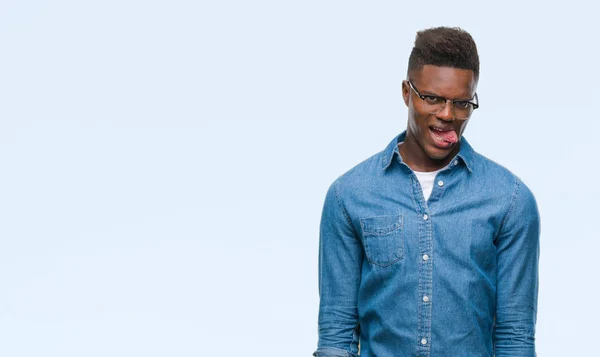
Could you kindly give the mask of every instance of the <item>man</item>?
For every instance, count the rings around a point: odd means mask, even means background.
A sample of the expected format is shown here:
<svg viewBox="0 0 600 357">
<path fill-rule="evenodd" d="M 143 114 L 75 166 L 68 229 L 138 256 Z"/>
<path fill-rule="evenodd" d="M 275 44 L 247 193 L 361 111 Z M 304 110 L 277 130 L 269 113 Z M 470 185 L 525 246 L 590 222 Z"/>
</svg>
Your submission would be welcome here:
<svg viewBox="0 0 600 357">
<path fill-rule="evenodd" d="M 473 112 L 479 105 L 476 90 L 479 73 L 479 59 L 476 46 L 471 36 L 461 29 L 440 27 L 418 32 L 409 60 L 407 78 L 402 84 L 402 96 L 408 108 L 408 129 L 392 139 L 385 149 L 357 165 L 336 179 L 327 190 L 321 219 L 319 255 L 319 342 L 316 357 L 357 356 L 360 342 L 360 355 L 382 357 L 423 356 L 442 357 L 491 356 L 530 357 L 536 355 L 534 342 L 538 290 L 539 216 L 534 196 L 521 180 L 506 169 L 475 152 L 462 135 Z"/>
</svg>

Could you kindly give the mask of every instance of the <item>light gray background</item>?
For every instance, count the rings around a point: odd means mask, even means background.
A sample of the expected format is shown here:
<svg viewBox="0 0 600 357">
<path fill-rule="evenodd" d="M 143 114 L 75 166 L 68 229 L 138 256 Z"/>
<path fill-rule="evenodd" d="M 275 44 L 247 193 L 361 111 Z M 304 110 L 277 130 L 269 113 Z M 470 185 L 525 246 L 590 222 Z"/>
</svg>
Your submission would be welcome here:
<svg viewBox="0 0 600 357">
<path fill-rule="evenodd" d="M 381 149 L 405 127 L 407 113 L 401 98 L 401 84 L 416 30 L 439 25 L 461 26 L 470 32 L 478 44 L 481 60 L 480 109 L 475 113 L 465 134 L 476 150 L 509 168 L 524 180 L 537 196 L 543 226 L 537 342 L 539 356 L 590 355 L 597 338 L 598 304 L 598 204 L 600 193 L 597 161 L 599 124 L 598 10 L 590 1 L 532 2 L 516 1 L 491 4 L 486 2 L 312 1 L 1 1 L 0 8 L 0 356 L 309 356 L 317 346 L 317 281 L 318 224 L 326 189 L 340 174 Z"/>
</svg>

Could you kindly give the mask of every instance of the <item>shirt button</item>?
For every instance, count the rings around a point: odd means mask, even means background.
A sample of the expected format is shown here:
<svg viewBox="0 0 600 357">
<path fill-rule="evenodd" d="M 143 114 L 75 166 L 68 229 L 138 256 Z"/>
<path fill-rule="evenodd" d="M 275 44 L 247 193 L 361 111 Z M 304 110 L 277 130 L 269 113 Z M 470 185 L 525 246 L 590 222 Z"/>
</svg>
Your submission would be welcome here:
<svg viewBox="0 0 600 357">
<path fill-rule="evenodd" d="M 422 257 L 423 260 L 426 261 L 430 258 L 429 257 L 427 254 L 424 254 Z"/>
<path fill-rule="evenodd" d="M 426 214 L 424 214 L 423 217 L 424 220 L 427 220 L 428 219 L 428 215 Z"/>
<path fill-rule="evenodd" d="M 427 343 L 427 341 L 424 337 L 421 341 L 422 346 L 423 345 L 426 345 Z"/>
<path fill-rule="evenodd" d="M 458 160 L 455 160 L 453 163 L 453 165 L 456 165 L 454 166 L 458 165 Z"/>
<path fill-rule="evenodd" d="M 437 185 L 438 183 L 438 186 L 442 187 L 444 184 L 444 182 L 440 180 L 441 181 L 438 181 Z"/>
<path fill-rule="evenodd" d="M 424 302 L 428 302 L 429 300 L 429 298 L 426 294 L 424 297 L 423 295 L 423 300 Z"/>
</svg>

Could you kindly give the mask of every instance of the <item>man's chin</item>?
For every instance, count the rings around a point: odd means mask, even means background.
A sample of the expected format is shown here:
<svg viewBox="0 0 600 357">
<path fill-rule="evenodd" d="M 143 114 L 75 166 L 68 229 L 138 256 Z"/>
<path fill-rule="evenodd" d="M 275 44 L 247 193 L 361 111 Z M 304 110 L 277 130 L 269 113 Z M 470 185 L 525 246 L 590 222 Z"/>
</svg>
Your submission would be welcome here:
<svg viewBox="0 0 600 357">
<path fill-rule="evenodd" d="M 443 149 L 433 146 L 428 149 L 426 153 L 429 158 L 436 161 L 442 161 L 446 159 L 453 153 L 455 149 L 457 144 L 456 144 L 444 149 Z"/>
</svg>

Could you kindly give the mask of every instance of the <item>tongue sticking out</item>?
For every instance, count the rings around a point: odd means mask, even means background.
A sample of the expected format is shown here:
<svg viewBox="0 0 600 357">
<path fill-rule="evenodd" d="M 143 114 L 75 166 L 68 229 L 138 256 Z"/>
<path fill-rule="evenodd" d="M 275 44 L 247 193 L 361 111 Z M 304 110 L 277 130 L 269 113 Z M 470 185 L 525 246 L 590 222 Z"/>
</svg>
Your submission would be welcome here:
<svg viewBox="0 0 600 357">
<path fill-rule="evenodd" d="M 442 139 L 447 142 L 452 143 L 456 143 L 458 142 L 458 138 L 456 133 L 454 130 L 446 131 L 441 131 L 433 130 L 436 136 L 440 137 Z"/>
</svg>

